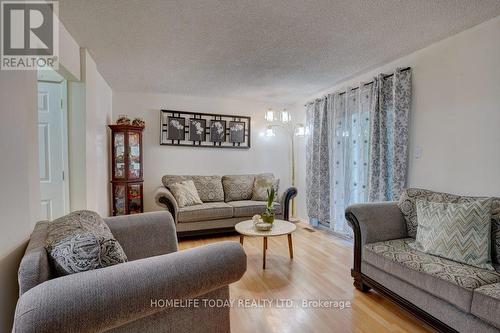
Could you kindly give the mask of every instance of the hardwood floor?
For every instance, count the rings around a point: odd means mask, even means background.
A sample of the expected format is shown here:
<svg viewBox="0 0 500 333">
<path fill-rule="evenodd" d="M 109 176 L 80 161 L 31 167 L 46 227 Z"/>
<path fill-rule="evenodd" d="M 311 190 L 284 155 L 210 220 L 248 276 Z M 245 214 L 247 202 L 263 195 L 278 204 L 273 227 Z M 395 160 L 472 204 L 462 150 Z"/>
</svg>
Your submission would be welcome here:
<svg viewBox="0 0 500 333">
<path fill-rule="evenodd" d="M 262 238 L 245 237 L 244 246 L 248 259 L 247 271 L 241 280 L 230 286 L 231 299 L 246 299 L 251 300 L 269 299 L 273 300 L 290 299 L 289 303 L 281 303 L 282 307 L 270 307 L 252 308 L 235 307 L 231 308 L 231 330 L 236 333 L 251 332 L 282 333 L 309 332 L 432 332 L 432 330 L 404 311 L 375 292 L 361 293 L 353 287 L 350 273 L 353 253 L 351 244 L 324 231 L 313 229 L 299 222 L 297 230 L 293 235 L 294 259 L 290 261 L 286 236 L 268 238 L 267 262 L 266 270 L 262 270 Z M 181 250 L 223 240 L 239 241 L 239 236 L 235 234 L 230 236 L 212 237 L 181 240 L 179 246 Z M 352 306 L 343 308 L 309 308 L 301 306 L 303 300 L 324 300 L 349 301 Z"/>
</svg>

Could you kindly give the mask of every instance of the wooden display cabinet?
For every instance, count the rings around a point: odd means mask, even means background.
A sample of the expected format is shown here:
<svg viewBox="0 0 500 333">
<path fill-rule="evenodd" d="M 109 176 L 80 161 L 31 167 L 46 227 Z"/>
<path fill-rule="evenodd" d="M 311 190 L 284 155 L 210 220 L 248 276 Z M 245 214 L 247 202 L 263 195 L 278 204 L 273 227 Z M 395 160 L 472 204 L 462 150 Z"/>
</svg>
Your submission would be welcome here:
<svg viewBox="0 0 500 333">
<path fill-rule="evenodd" d="M 134 214 L 143 212 L 143 167 L 142 144 L 142 127 L 127 125 L 108 125 L 111 130 L 111 167 L 112 201 L 112 216 Z"/>
</svg>

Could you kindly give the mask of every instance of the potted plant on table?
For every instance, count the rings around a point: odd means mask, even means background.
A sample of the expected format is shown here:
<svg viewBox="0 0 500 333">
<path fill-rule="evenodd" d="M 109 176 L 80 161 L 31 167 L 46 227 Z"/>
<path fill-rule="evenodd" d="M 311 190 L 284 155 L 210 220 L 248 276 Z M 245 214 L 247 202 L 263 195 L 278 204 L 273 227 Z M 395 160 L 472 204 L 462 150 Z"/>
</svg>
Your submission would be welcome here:
<svg viewBox="0 0 500 333">
<path fill-rule="evenodd" d="M 274 206 L 274 201 L 276 196 L 276 192 L 273 186 L 271 188 L 267 190 L 267 201 L 266 208 L 265 212 L 261 215 L 263 222 L 265 222 L 271 224 L 273 223 L 275 218 L 273 206 Z"/>
</svg>

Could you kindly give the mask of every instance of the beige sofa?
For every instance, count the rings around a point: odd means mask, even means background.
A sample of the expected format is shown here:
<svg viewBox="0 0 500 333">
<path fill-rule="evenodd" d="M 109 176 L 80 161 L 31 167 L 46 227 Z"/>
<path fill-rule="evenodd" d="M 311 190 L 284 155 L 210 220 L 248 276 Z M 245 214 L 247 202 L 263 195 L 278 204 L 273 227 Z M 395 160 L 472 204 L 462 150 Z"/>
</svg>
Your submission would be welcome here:
<svg viewBox="0 0 500 333">
<path fill-rule="evenodd" d="M 254 173 L 245 175 L 210 176 L 178 175 L 165 175 L 162 179 L 163 186 L 158 189 L 156 195 L 156 203 L 170 212 L 174 218 L 176 224 L 177 232 L 180 236 L 198 234 L 233 231 L 236 224 L 241 221 L 247 220 L 256 214 L 264 213 L 266 202 L 252 200 L 252 191 L 255 178 Z M 172 194 L 168 189 L 169 184 L 192 179 L 203 204 L 180 208 Z M 285 190 L 279 197 L 274 206 L 276 217 L 287 220 L 289 219 L 291 199 L 296 196 L 297 192 L 296 188 L 292 187 Z"/>
</svg>

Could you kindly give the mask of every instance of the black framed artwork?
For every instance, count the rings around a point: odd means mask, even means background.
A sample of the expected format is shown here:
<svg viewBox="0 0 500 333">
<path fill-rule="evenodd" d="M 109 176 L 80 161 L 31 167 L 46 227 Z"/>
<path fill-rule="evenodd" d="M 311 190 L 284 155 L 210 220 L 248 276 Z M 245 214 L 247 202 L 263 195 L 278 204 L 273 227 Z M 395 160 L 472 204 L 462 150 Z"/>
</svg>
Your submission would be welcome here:
<svg viewBox="0 0 500 333">
<path fill-rule="evenodd" d="M 160 110 L 160 130 L 160 145 L 180 146 L 245 149 L 250 148 L 251 128 L 251 118 L 247 116 L 199 113 L 185 111 L 167 110 Z"/>
<path fill-rule="evenodd" d="M 195 141 L 201 142 L 206 141 L 206 121 L 207 120 L 203 119 L 190 118 L 189 127 L 189 140 L 192 141 L 197 142 Z"/>
<path fill-rule="evenodd" d="M 185 120 L 187 119 L 180 117 L 167 117 L 168 130 L 168 134 L 167 138 L 170 140 L 184 140 L 185 138 Z"/>
<path fill-rule="evenodd" d="M 210 142 L 218 143 L 225 142 L 226 140 L 226 121 L 222 120 L 211 120 L 210 123 Z"/>
</svg>

